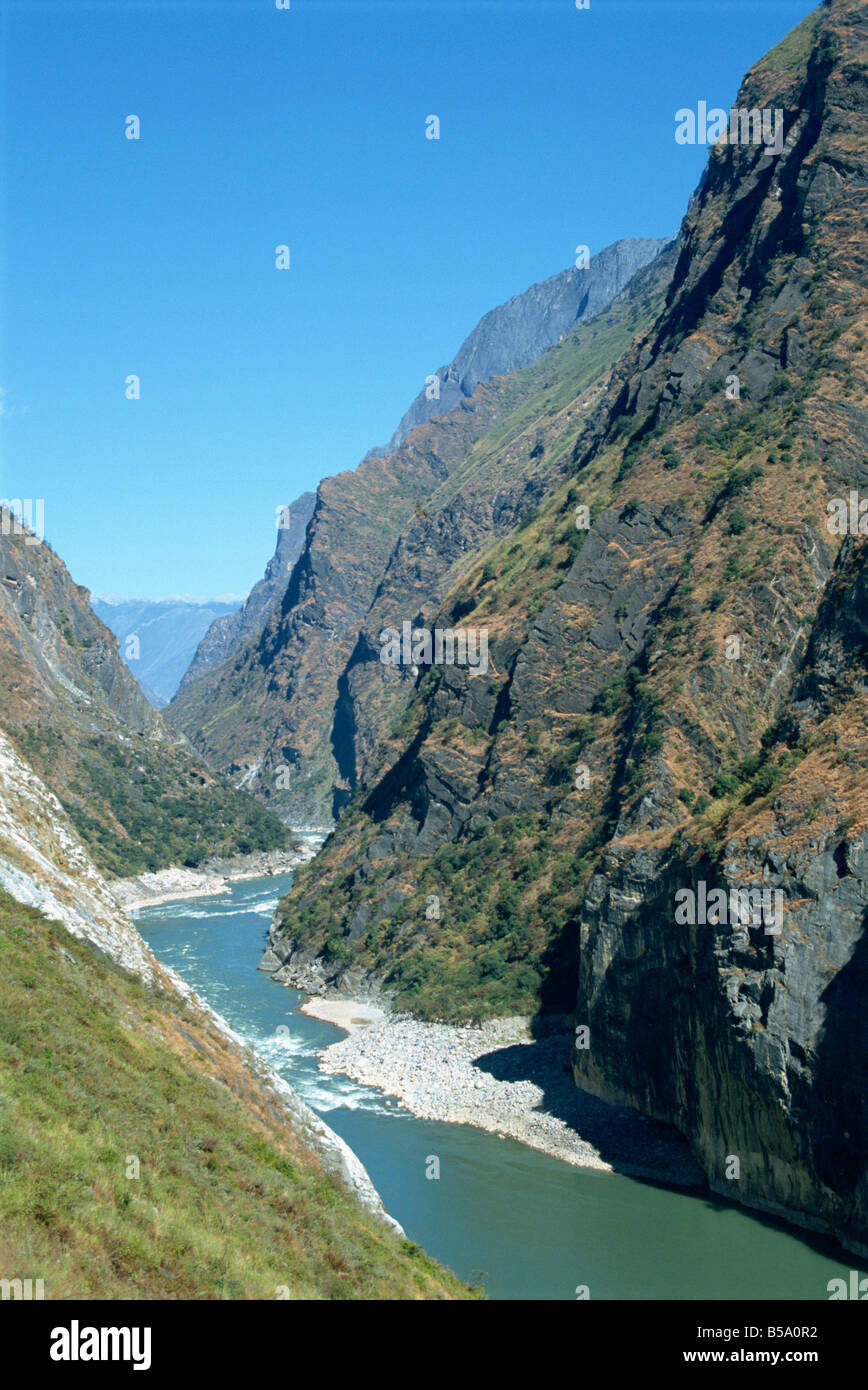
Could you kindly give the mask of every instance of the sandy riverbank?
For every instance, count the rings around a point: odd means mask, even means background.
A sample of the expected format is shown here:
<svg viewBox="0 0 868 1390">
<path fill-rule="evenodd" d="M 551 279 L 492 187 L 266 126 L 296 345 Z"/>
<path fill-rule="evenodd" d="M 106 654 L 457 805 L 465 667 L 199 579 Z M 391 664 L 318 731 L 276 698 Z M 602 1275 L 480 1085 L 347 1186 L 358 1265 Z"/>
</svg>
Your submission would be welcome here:
<svg viewBox="0 0 868 1390">
<path fill-rule="evenodd" d="M 314 857 L 316 847 L 311 843 L 301 842 L 296 850 L 286 851 L 275 850 L 227 859 L 212 858 L 206 861 L 196 870 L 177 866 L 128 878 L 109 881 L 109 886 L 118 903 L 127 912 L 171 900 L 223 895 L 232 882 L 291 872 Z"/>
<path fill-rule="evenodd" d="M 611 1105 L 575 1088 L 569 1064 L 570 1035 L 561 1033 L 534 1041 L 524 1019 L 500 1019 L 475 1027 L 456 1027 L 391 1016 L 367 1004 L 318 998 L 307 1001 L 302 1011 L 348 1030 L 351 1035 L 325 1048 L 319 1057 L 322 1071 L 340 1073 L 397 1097 L 418 1118 L 469 1124 L 513 1139 L 578 1166 L 619 1172 L 679 1185 L 702 1185 L 704 1178 L 684 1141 L 671 1129 L 624 1107 Z"/>
<path fill-rule="evenodd" d="M 351 1035 L 363 1028 L 386 1022 L 387 1013 L 373 1005 L 352 1001 L 318 998 L 311 998 L 298 1008 L 300 1012 L 337 1026 Z"/>
</svg>

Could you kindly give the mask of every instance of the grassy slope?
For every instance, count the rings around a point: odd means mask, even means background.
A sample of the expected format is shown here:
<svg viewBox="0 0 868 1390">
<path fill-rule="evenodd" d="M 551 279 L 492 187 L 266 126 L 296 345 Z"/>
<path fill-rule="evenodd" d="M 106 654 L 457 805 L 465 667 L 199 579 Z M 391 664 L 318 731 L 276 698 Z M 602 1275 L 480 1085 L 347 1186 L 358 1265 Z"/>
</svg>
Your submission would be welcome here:
<svg viewBox="0 0 868 1390">
<path fill-rule="evenodd" d="M 339 1181 L 327 1173 L 274 1107 L 273 1097 L 216 1030 L 193 1017 L 180 1000 L 148 988 L 54 922 L 0 894 L 0 1269 L 5 1277 L 43 1279 L 47 1298 L 273 1299 L 284 1285 L 293 1299 L 383 1299 L 468 1297 L 469 1291 L 416 1247 L 367 1215 Z M 125 1177 L 127 1157 L 140 1160 L 140 1179 Z"/>
</svg>

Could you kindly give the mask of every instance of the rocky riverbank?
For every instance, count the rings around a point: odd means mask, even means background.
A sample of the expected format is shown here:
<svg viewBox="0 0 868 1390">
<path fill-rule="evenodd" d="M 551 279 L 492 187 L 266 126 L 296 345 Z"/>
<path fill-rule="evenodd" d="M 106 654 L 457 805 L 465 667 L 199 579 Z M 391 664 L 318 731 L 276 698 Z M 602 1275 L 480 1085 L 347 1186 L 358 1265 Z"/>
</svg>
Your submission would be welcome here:
<svg viewBox="0 0 868 1390">
<path fill-rule="evenodd" d="M 219 895 L 226 892 L 231 882 L 291 872 L 314 857 L 318 845 L 301 840 L 293 850 L 276 850 L 223 859 L 216 857 L 204 860 L 196 870 L 177 866 L 124 879 L 111 880 L 109 886 L 118 903 L 127 911 L 177 899 Z"/>
<path fill-rule="evenodd" d="M 306 1013 L 352 1029 L 350 1036 L 325 1048 L 319 1060 L 322 1071 L 340 1073 L 397 1097 L 418 1118 L 468 1124 L 516 1140 L 578 1166 L 618 1172 L 684 1186 L 703 1185 L 704 1177 L 686 1144 L 675 1131 L 626 1108 L 609 1104 L 576 1088 L 570 1067 L 570 1034 L 563 1032 L 539 1039 L 532 1038 L 525 1018 L 498 1019 L 473 1028 L 424 1023 L 402 1016 L 383 1016 L 365 1024 L 365 1016 L 379 1012 L 347 1000 L 339 1005 L 347 1011 L 345 1019 L 336 1016 L 334 999 L 312 999 L 303 1006 Z"/>
</svg>

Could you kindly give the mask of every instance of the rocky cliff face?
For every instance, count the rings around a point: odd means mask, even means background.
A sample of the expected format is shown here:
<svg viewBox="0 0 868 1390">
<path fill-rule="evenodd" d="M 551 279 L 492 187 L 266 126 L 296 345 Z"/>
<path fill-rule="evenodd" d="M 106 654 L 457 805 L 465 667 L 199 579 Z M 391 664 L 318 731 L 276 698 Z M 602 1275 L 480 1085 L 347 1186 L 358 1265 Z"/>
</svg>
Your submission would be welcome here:
<svg viewBox="0 0 868 1390">
<path fill-rule="evenodd" d="M 569 465 L 561 433 L 564 420 L 585 417 L 601 392 L 609 370 L 631 337 L 654 316 L 675 261 L 674 247 L 640 272 L 607 312 L 579 326 L 535 365 L 481 385 L 455 410 L 418 427 L 389 458 L 369 457 L 357 470 L 322 482 L 305 543 L 284 597 L 263 631 L 218 669 L 185 685 L 167 715 L 211 762 L 275 807 L 289 824 L 329 825 L 347 802 L 367 761 L 413 692 L 405 670 L 386 686 L 379 682 L 380 622 L 411 620 L 436 607 L 455 575 L 465 571 L 484 548 L 528 513 Z M 644 256 L 658 243 L 642 243 Z"/>
<path fill-rule="evenodd" d="M 451 585 L 434 619 L 488 629 L 489 670 L 450 665 L 420 670 L 403 721 L 362 765 L 361 782 L 335 833 L 280 907 L 264 964 L 281 980 L 386 996 L 428 1018 L 576 1009 L 578 1083 L 682 1127 L 718 1190 L 866 1248 L 866 1036 L 857 1001 L 864 997 L 865 863 L 865 560 L 857 506 L 868 494 L 868 258 L 864 226 L 868 185 L 868 12 L 853 0 L 824 4 L 748 74 L 736 106 L 783 110 L 786 138 L 779 156 L 758 145 L 721 142 L 687 214 L 665 303 L 653 324 L 620 359 L 597 406 L 557 422 L 544 447 L 567 451 L 567 475 Z M 715 888 L 767 891 L 779 931 L 750 916 L 676 918 L 688 892 L 696 903 Z M 846 539 L 830 522 L 854 491 L 855 534 Z"/>
<path fill-rule="evenodd" d="M 159 970 L 154 958 L 100 876 L 56 798 L 18 754 L 4 734 L 0 733 L 0 887 L 18 901 L 39 910 L 48 918 L 62 923 L 72 935 L 84 938 L 141 978 L 152 981 Z"/>
<path fill-rule="evenodd" d="M 277 807 L 288 824 L 318 826 L 330 823 L 337 770 L 329 739 L 340 674 L 353 649 L 358 629 L 395 540 L 413 511 L 461 458 L 494 414 L 491 400 L 480 399 L 458 414 L 446 430 L 426 426 L 389 459 L 370 459 L 357 469 L 322 482 L 304 548 L 292 572 L 289 587 L 262 632 L 215 670 L 189 682 L 169 707 L 168 717 L 215 766 Z"/>
<path fill-rule="evenodd" d="M 303 548 L 307 526 L 313 513 L 316 495 L 306 491 L 280 512 L 275 553 L 269 562 L 262 580 L 255 585 L 239 610 L 215 618 L 200 641 L 191 662 L 183 675 L 179 688 L 183 689 L 197 677 L 221 664 L 236 652 L 246 641 L 259 633 L 286 592 L 293 568 Z"/>
<path fill-rule="evenodd" d="M 284 828 L 259 805 L 215 777 L 151 706 L 118 653 L 118 641 L 91 609 L 89 592 L 74 583 L 64 565 L 46 543 L 19 531 L 6 513 L 0 517 L 0 716 L 5 733 L 62 801 L 102 870 L 122 874 L 180 862 L 195 863 L 213 853 L 275 848 L 286 843 Z"/>
<path fill-rule="evenodd" d="M 868 552 L 848 539 L 831 576 L 784 719 L 774 795 L 737 806 L 710 847 L 690 835 L 638 846 L 629 835 L 608 845 L 584 899 L 580 924 L 578 1015 L 590 1028 L 590 1045 L 574 1054 L 578 1085 L 673 1122 L 692 1138 L 713 1189 L 820 1230 L 833 1230 L 860 1253 L 868 1249 L 868 1105 L 868 1021 L 865 1014 L 868 863 L 865 834 L 868 761 L 860 731 L 868 708 Z M 678 924 L 676 894 L 701 891 L 731 894 L 757 888 L 782 909 L 770 925 L 750 920 Z"/>
<path fill-rule="evenodd" d="M 3 717 L 15 721 L 47 715 L 56 701 L 62 703 L 70 719 L 80 717 L 133 730 L 158 742 L 177 742 L 177 736 L 166 730 L 117 653 L 117 640 L 90 609 L 88 592 L 73 582 L 65 567 L 47 544 L 16 529 L 5 512 L 0 518 L 0 625 L 4 690 Z"/>
<path fill-rule="evenodd" d="M 459 469 L 437 489 L 408 524 L 392 552 L 360 630 L 354 651 L 342 676 L 332 738 L 341 769 L 350 792 L 367 781 L 382 745 L 416 693 L 416 674 L 411 666 L 383 666 L 381 632 L 400 628 L 404 622 L 431 627 L 451 591 L 484 592 L 494 581 L 484 559 L 495 542 L 508 536 L 566 481 L 573 466 L 567 442 L 569 430 L 589 423 L 619 349 L 649 323 L 662 302 L 676 259 L 677 247 L 672 244 L 644 270 L 638 272 L 606 312 L 574 333 L 532 367 L 507 379 L 514 407 L 473 447 Z M 465 596 L 453 616 L 460 627 L 461 613 L 472 601 Z"/>
<path fill-rule="evenodd" d="M 532 287 L 486 314 L 460 348 L 452 362 L 433 373 L 438 381 L 421 390 L 384 449 L 370 451 L 370 455 L 392 453 L 416 426 L 454 409 L 483 382 L 530 365 L 579 325 L 600 313 L 621 293 L 632 277 L 666 247 L 666 239 L 634 238 L 616 242 L 593 257 L 585 268 L 573 267 Z"/>
</svg>

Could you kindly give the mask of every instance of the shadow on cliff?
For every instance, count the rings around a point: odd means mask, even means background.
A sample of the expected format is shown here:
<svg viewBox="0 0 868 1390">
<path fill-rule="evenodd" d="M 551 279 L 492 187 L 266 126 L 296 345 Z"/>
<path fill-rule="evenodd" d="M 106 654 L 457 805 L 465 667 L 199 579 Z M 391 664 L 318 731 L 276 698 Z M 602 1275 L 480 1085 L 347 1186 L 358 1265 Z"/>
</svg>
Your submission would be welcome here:
<svg viewBox="0 0 868 1390">
<path fill-rule="evenodd" d="M 868 1223 L 868 1213 L 865 1208 L 868 1158 L 868 964 L 868 912 L 863 917 L 861 934 L 849 959 L 820 996 L 827 1014 L 819 1036 L 812 1085 L 800 1089 L 799 1101 L 809 1123 L 808 1129 L 816 1172 L 824 1183 L 839 1195 L 845 1206 L 850 1206 L 849 1219 L 864 1232 Z"/>
<path fill-rule="evenodd" d="M 536 1038 L 533 1042 L 499 1048 L 478 1058 L 474 1064 L 477 1069 L 501 1082 L 531 1081 L 544 1092 L 538 1110 L 561 1120 L 598 1151 L 601 1158 L 617 1172 L 638 1176 L 667 1185 L 705 1187 L 705 1179 L 685 1140 L 673 1127 L 641 1115 L 637 1111 L 602 1100 L 575 1087 L 570 1062 L 572 1034 L 561 1030 L 552 1036 Z"/>
</svg>

